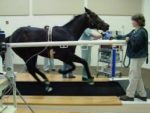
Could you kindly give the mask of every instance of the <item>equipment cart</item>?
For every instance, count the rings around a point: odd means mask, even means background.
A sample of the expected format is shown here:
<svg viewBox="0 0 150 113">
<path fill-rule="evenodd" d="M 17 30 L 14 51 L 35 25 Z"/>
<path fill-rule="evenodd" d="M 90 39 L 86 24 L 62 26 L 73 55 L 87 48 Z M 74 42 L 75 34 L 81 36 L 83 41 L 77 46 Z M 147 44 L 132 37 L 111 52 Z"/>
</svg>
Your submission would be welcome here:
<svg viewBox="0 0 150 113">
<path fill-rule="evenodd" d="M 103 75 L 108 77 L 117 76 L 121 77 L 122 76 L 122 72 L 116 68 L 118 64 L 119 65 L 122 67 L 123 57 L 123 51 L 122 46 L 116 46 L 116 47 L 109 45 L 101 45 L 98 50 L 98 55 L 97 70 L 97 78 L 99 75 Z M 113 65 L 113 57 L 114 55 L 112 54 L 115 54 L 115 59 L 114 61 L 115 65 Z M 113 48 L 115 48 L 115 53 L 113 53 Z M 114 75 L 112 75 L 114 69 L 115 67 Z"/>
</svg>

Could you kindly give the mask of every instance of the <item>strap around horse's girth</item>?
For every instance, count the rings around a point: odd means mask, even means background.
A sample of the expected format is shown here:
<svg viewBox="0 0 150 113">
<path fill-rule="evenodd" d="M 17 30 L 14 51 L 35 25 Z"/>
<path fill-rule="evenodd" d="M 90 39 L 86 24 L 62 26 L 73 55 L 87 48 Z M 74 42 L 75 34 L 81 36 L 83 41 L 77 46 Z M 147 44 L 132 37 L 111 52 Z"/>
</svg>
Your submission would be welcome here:
<svg viewBox="0 0 150 113">
<path fill-rule="evenodd" d="M 47 33 L 48 33 L 48 42 L 51 41 L 52 41 L 52 32 L 53 28 L 50 27 Z"/>
<path fill-rule="evenodd" d="M 50 52 L 48 54 L 50 58 L 54 58 L 54 54 L 55 54 L 54 50 L 50 48 L 48 48 L 48 52 Z M 48 33 L 48 42 L 51 41 L 52 41 L 52 28 L 50 28 L 47 33 Z"/>
</svg>

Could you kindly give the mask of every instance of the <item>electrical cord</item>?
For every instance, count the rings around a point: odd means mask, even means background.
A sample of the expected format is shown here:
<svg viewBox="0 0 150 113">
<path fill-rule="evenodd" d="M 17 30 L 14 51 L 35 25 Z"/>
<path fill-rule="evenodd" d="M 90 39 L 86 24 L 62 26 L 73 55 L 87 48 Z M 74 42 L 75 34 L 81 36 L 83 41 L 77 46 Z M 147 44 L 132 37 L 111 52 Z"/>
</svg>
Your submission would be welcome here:
<svg viewBox="0 0 150 113">
<path fill-rule="evenodd" d="M 129 57 L 129 61 L 127 65 L 125 64 L 126 62 L 127 57 L 127 53 L 125 53 L 125 56 L 123 61 L 123 65 L 125 68 L 129 68 L 131 60 Z"/>
<path fill-rule="evenodd" d="M 129 57 L 129 61 L 127 65 L 126 65 L 127 53 L 125 53 L 125 56 L 123 61 L 123 65 L 125 68 L 129 68 L 131 60 L 130 59 Z M 101 35 L 103 33 L 100 33 L 97 29 L 97 33 L 98 31 Z M 112 36 L 111 38 L 113 38 Z"/>
</svg>

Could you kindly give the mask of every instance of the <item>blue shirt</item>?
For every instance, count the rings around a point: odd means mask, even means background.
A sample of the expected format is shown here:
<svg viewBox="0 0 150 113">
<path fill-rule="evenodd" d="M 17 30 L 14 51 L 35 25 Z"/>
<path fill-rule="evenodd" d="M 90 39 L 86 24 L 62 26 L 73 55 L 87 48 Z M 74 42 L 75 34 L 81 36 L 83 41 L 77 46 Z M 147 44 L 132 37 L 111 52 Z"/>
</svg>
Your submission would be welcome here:
<svg viewBox="0 0 150 113">
<path fill-rule="evenodd" d="M 81 34 L 80 40 L 92 40 L 92 30 L 89 28 L 87 28 L 82 35 Z"/>
</svg>

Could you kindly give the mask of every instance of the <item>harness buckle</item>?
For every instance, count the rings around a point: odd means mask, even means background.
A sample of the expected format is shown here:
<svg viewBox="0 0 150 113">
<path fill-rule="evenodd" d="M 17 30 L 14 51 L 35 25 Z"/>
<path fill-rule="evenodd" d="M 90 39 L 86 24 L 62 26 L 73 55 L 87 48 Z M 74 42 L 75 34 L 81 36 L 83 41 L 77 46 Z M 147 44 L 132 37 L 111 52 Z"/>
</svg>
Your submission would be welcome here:
<svg viewBox="0 0 150 113">
<path fill-rule="evenodd" d="M 60 45 L 60 48 L 64 49 L 69 47 L 67 46 L 69 45 Z"/>
</svg>

